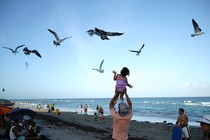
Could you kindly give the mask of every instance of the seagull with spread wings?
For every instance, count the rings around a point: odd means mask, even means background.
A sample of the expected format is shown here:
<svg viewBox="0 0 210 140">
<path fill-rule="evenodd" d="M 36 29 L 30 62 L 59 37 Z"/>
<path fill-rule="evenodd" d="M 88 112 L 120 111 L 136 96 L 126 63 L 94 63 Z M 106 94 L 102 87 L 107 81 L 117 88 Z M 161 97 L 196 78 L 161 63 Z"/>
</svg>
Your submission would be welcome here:
<svg viewBox="0 0 210 140">
<path fill-rule="evenodd" d="M 101 65 L 100 63 L 99 69 L 93 68 L 92 69 L 97 71 L 101 73 L 105 72 L 104 71 L 104 69 L 102 69 L 102 67 L 104 60 L 102 60 Z"/>
<path fill-rule="evenodd" d="M 131 52 L 135 52 L 137 56 L 138 55 L 140 54 L 142 49 L 144 48 L 144 43 L 141 48 L 137 51 L 138 50 L 128 50 Z"/>
<path fill-rule="evenodd" d="M 15 50 L 12 49 L 7 47 L 3 47 L 3 48 L 8 49 L 12 51 L 12 53 L 16 55 L 17 52 L 18 54 L 18 51 L 17 50 L 22 47 L 26 45 L 21 45 L 17 47 L 16 46 Z"/>
<path fill-rule="evenodd" d="M 198 36 L 204 34 L 206 32 L 202 32 L 201 28 L 199 26 L 194 19 L 192 19 L 192 23 L 194 28 L 194 32 L 196 33 L 192 34 L 191 33 L 191 37 Z"/>
<path fill-rule="evenodd" d="M 113 32 L 107 32 L 103 30 L 97 28 L 93 29 L 95 30 L 91 29 L 86 32 L 91 36 L 93 36 L 95 34 L 101 37 L 102 40 L 106 40 L 104 39 L 109 40 L 108 36 L 119 36 L 124 34 L 125 33 Z"/>
<path fill-rule="evenodd" d="M 25 55 L 30 55 L 32 53 L 36 54 L 38 57 L 42 58 L 40 54 L 37 50 L 29 50 L 26 46 L 23 50 Z"/>
<path fill-rule="evenodd" d="M 62 44 L 60 43 L 63 42 L 65 40 L 69 38 L 71 38 L 71 36 L 63 38 L 64 39 L 59 38 L 58 34 L 55 32 L 49 29 L 47 30 L 50 32 L 55 36 L 56 40 L 53 41 L 53 42 L 56 47 Z"/>
</svg>

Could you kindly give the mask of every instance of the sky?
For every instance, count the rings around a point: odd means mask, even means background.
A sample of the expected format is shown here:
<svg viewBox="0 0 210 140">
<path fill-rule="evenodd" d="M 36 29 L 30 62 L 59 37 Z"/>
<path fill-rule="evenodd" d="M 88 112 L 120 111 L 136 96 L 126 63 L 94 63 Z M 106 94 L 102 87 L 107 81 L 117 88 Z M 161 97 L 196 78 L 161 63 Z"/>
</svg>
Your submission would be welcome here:
<svg viewBox="0 0 210 140">
<path fill-rule="evenodd" d="M 129 68 L 130 74 L 127 81 L 134 87 L 127 90 L 130 97 L 185 97 L 210 96 L 210 35 L 210 13 L 210 0 L 178 0 L 174 1 L 164 0 L 131 0 L 127 1 L 117 0 L 108 0 L 104 1 L 92 0 L 60 0 L 58 3 L 57 0 L 1 0 L 0 3 L 0 68 L 0 89 L 5 89 L 5 93 L 1 90 L 0 98 L 19 99 L 68 98 L 110 98 L 114 95 L 115 85 L 112 71 L 115 70 L 119 73 L 123 67 Z M 125 33 L 120 36 L 112 36 L 108 38 L 111 40 L 102 40 L 96 35 L 90 36 L 85 32 L 96 27 L 105 31 Z M 20 47 L 19 52 L 15 55 L 8 50 L 1 47 L 15 48 L 23 44 L 31 50 L 36 50 L 42 55 L 42 59 L 33 54 L 26 56 Z M 61 45 L 56 47 L 53 43 L 54 37 L 47 29 L 55 31 L 62 38 L 72 36 L 70 39 L 66 39 Z M 192 23 L 192 18 L 196 21 L 205 34 L 191 38 L 191 35 L 194 31 Z M 98 68 L 103 59 L 104 73 L 100 73 L 91 69 Z M 138 57 L 128 50 L 139 50 L 144 43 L 145 45 Z"/>
</svg>

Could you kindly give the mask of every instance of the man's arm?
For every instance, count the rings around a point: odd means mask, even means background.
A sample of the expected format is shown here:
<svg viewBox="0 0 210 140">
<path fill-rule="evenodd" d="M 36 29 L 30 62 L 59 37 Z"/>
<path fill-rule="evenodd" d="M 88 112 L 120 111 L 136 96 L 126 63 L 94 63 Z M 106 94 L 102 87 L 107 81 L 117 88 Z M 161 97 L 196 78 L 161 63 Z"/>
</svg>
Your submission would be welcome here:
<svg viewBox="0 0 210 140">
<path fill-rule="evenodd" d="M 132 103 L 126 91 L 125 93 L 126 99 L 129 107 L 132 111 Z"/>
<path fill-rule="evenodd" d="M 41 132 L 41 126 L 39 125 L 38 124 L 35 131 L 37 134 Z"/>
<path fill-rule="evenodd" d="M 17 138 L 18 135 L 17 130 L 18 132 L 17 127 L 18 126 L 14 127 L 13 127 L 12 131 Z"/>
<path fill-rule="evenodd" d="M 176 124 L 176 126 L 179 126 L 180 120 L 180 115 L 177 119 Z"/>
<path fill-rule="evenodd" d="M 114 106 L 118 98 L 119 94 L 120 93 L 115 93 L 115 94 L 111 100 L 109 104 L 110 110 L 113 108 L 114 108 Z"/>
</svg>

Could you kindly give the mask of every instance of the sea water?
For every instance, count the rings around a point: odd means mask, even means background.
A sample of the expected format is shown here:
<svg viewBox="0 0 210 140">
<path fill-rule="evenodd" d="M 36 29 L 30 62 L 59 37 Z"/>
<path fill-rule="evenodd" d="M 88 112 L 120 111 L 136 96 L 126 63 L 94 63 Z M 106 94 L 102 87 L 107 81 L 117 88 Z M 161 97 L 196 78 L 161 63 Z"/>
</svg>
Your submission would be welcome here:
<svg viewBox="0 0 210 140">
<path fill-rule="evenodd" d="M 132 120 L 143 121 L 156 122 L 160 122 L 167 121 L 167 123 L 171 123 L 175 124 L 177 118 L 179 114 L 178 115 L 178 110 L 179 108 L 183 108 L 185 110 L 185 114 L 188 116 L 189 120 L 189 125 L 198 126 L 200 125 L 196 121 L 206 114 L 210 114 L 210 97 L 166 97 L 164 98 L 131 98 L 133 110 L 133 115 Z M 76 99 L 17 99 L 13 101 L 17 101 L 24 106 L 25 102 L 30 103 L 31 106 L 35 106 L 40 103 L 45 108 L 47 108 L 47 104 L 54 103 L 55 105 L 56 110 L 57 108 L 62 111 L 67 111 L 81 113 L 80 105 L 83 104 L 83 108 L 86 103 L 88 106 L 88 113 L 89 115 L 93 115 L 96 110 L 97 105 L 101 106 L 104 110 L 104 115 L 109 117 L 110 113 L 109 106 L 110 98 L 89 98 L 87 99 L 80 98 Z"/>
</svg>

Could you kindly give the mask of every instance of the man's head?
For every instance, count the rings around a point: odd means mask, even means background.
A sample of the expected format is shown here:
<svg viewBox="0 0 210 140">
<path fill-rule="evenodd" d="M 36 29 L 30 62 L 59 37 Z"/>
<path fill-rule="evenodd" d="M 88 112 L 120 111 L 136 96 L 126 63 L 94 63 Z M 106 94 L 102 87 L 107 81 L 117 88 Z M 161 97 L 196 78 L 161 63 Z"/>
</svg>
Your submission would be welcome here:
<svg viewBox="0 0 210 140">
<path fill-rule="evenodd" d="M 19 119 L 15 119 L 14 121 L 14 125 L 17 126 L 19 125 Z"/>
<path fill-rule="evenodd" d="M 196 122 L 200 122 L 201 130 L 202 128 L 203 132 L 207 134 L 210 130 L 210 115 L 204 115 L 202 119 L 201 119 Z"/>
<path fill-rule="evenodd" d="M 118 106 L 118 111 L 119 115 L 123 117 L 127 116 L 129 112 L 129 108 L 127 104 L 123 102 L 121 103 L 119 103 Z"/>
<path fill-rule="evenodd" d="M 34 126 L 37 124 L 32 120 L 29 120 L 28 123 L 29 125 Z"/>
<path fill-rule="evenodd" d="M 179 108 L 179 113 L 180 115 L 184 114 L 184 109 L 183 108 Z"/>
</svg>

